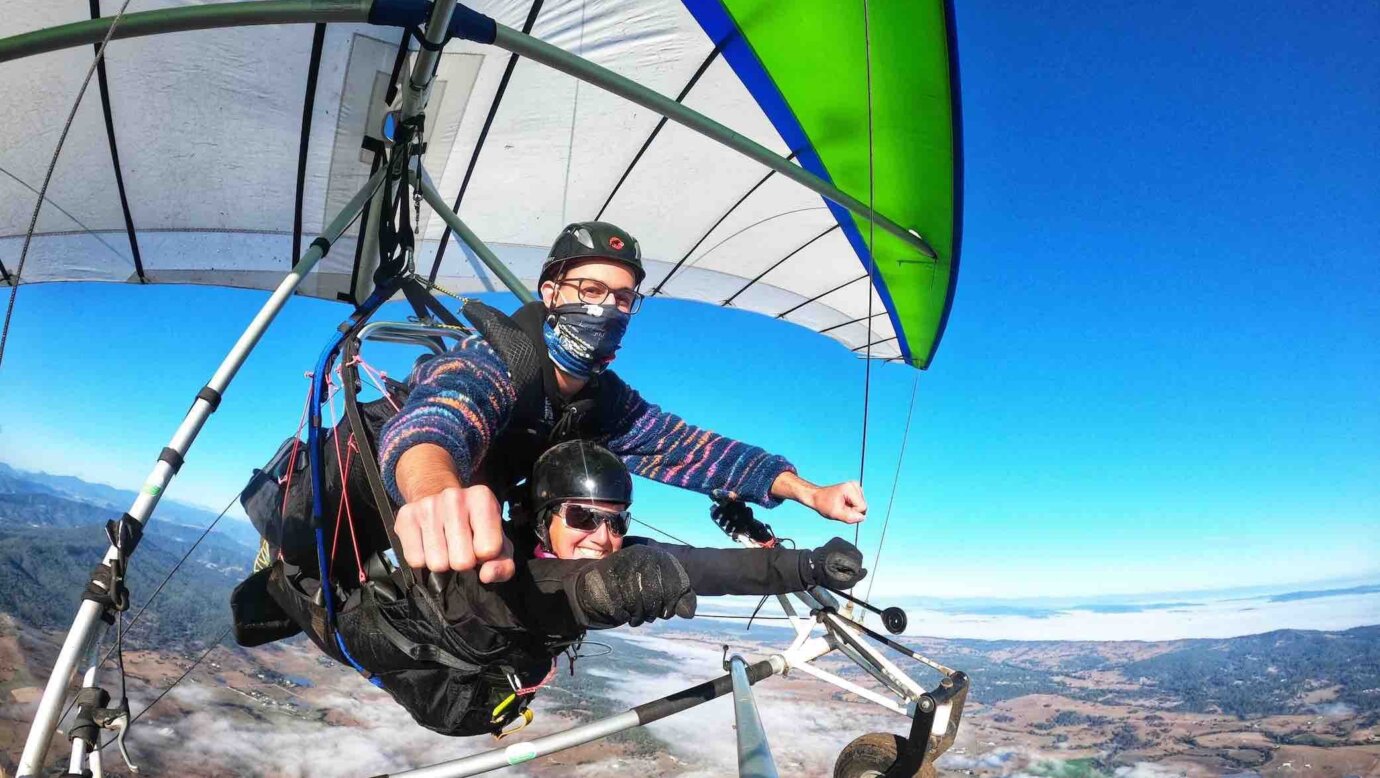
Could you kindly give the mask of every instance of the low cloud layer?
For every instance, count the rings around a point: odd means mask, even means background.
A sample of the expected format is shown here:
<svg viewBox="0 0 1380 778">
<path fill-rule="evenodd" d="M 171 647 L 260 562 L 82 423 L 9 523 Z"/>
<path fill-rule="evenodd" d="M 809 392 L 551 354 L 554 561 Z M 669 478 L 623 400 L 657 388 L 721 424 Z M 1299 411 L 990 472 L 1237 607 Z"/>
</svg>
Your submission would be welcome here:
<svg viewBox="0 0 1380 778">
<path fill-rule="evenodd" d="M 879 601 L 879 605 L 899 604 L 906 608 L 909 618 L 908 635 L 949 638 L 1009 640 L 1170 640 L 1196 638 L 1229 638 L 1284 629 L 1341 630 L 1380 623 L 1380 591 L 1283 602 L 1267 596 L 1213 600 L 1185 598 L 1181 603 L 1126 612 L 1108 612 L 1071 607 L 1043 609 L 1033 614 L 991 612 L 995 609 L 977 605 L 966 611 L 953 606 L 942 610 L 926 608 L 923 600 L 899 603 Z M 712 607 L 701 607 L 706 612 L 749 614 L 756 601 L 739 598 L 716 598 Z M 780 616 L 781 608 L 772 601 L 762 610 L 763 615 Z M 877 617 L 867 616 L 871 625 L 877 627 Z"/>
</svg>

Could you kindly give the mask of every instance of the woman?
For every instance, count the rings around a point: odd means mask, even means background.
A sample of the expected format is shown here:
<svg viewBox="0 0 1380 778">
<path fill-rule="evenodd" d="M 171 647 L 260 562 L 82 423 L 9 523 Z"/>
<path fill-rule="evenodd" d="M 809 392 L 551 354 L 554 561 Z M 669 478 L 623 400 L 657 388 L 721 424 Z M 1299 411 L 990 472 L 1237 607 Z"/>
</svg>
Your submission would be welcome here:
<svg viewBox="0 0 1380 778">
<path fill-rule="evenodd" d="M 530 519 L 506 524 L 515 546 L 529 548 L 511 581 L 485 585 L 474 570 L 427 579 L 426 587 L 408 587 L 402 571 L 378 569 L 356 588 L 339 590 L 335 630 L 327 628 L 316 569 L 279 560 L 263 573 L 266 592 L 292 624 L 303 629 L 326 654 L 361 668 L 372 682 L 389 692 L 421 725 L 448 735 L 496 734 L 519 717 L 530 721 L 527 704 L 554 670 L 556 657 L 579 643 L 587 630 L 640 624 L 660 618 L 694 616 L 697 595 L 763 595 L 801 591 L 815 585 L 849 588 L 865 575 L 857 549 L 839 538 L 816 550 L 695 548 L 628 536 L 633 480 L 620 458 L 600 446 L 579 440 L 558 444 L 540 457 L 530 480 Z"/>
</svg>

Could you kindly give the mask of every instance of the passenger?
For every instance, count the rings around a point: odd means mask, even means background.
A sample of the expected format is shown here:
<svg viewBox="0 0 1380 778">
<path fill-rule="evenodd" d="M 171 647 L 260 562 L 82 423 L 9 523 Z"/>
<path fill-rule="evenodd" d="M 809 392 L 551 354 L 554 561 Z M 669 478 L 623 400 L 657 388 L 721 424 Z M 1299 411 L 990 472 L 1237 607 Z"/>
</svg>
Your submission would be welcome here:
<svg viewBox="0 0 1380 778">
<path fill-rule="evenodd" d="M 851 524 L 864 520 L 867 506 L 858 482 L 821 487 L 802 479 L 786 459 L 690 424 L 650 403 L 608 369 L 644 296 L 638 289 L 645 276 L 638 241 L 618 227 L 601 221 L 566 226 L 549 252 L 540 275 L 540 300 L 523 306 L 510 318 L 479 303 L 466 303 L 465 314 L 483 332 L 417 367 L 409 400 L 383 430 L 378 448 L 381 473 L 390 497 L 400 505 L 394 527 L 408 565 L 437 572 L 478 568 L 481 582 L 507 581 L 516 571 L 511 541 L 502 532 L 500 500 L 521 505 L 525 495 L 516 488 L 545 449 L 563 440 L 582 439 L 600 443 L 620 457 L 634 474 L 718 497 L 731 497 L 769 507 L 789 498 L 809 507 L 824 517 Z"/>
<path fill-rule="evenodd" d="M 540 458 L 530 481 L 535 531 L 532 558 L 515 558 L 513 574 L 503 583 L 483 583 L 474 569 L 451 575 L 438 595 L 443 619 L 432 619 L 416 598 L 407 596 L 401 570 L 392 572 L 392 585 L 371 581 L 361 585 L 339 609 L 336 643 L 326 637 L 323 610 L 315 601 L 320 587 L 316 569 L 277 560 L 267 577 L 269 594 L 324 652 L 344 662 L 344 650 L 421 725 L 447 735 L 497 733 L 520 717 L 528 721 L 527 704 L 555 670 L 557 656 L 578 646 L 587 629 L 602 629 L 694 615 L 698 596 L 784 594 L 818 585 L 849 589 L 866 575 L 858 549 L 838 538 L 815 550 L 693 548 L 629 536 L 632 478 L 621 460 L 608 450 L 586 441 L 569 441 L 551 448 Z"/>
</svg>

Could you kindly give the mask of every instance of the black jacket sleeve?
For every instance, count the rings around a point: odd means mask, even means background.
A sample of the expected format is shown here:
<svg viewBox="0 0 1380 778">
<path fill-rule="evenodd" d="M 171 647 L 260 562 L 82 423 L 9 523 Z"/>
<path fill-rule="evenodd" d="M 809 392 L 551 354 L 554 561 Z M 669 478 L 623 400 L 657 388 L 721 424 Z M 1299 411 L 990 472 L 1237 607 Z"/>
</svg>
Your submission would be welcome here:
<svg viewBox="0 0 1380 778">
<path fill-rule="evenodd" d="M 640 537 L 627 537 L 624 545 L 646 545 L 671 554 L 679 560 L 689 576 L 692 590 L 700 596 L 739 595 L 770 595 L 803 591 L 810 586 L 805 577 L 808 565 L 804 557 L 806 552 L 782 548 L 762 549 L 736 548 L 705 548 L 663 543 Z"/>
<path fill-rule="evenodd" d="M 586 627 L 577 610 L 576 583 L 581 573 L 598 560 L 570 560 L 547 558 L 526 560 L 518 565 L 517 573 L 511 581 L 492 585 L 480 584 L 474 571 L 455 575 L 448 585 L 444 604 L 447 621 L 457 624 L 466 617 L 475 618 L 497 630 L 526 630 L 545 635 L 577 635 Z M 784 594 L 808 589 L 806 552 L 787 549 L 747 549 L 703 548 L 661 543 L 642 537 L 627 537 L 625 546 L 644 545 L 673 555 L 687 571 L 693 591 L 699 596 Z"/>
</svg>

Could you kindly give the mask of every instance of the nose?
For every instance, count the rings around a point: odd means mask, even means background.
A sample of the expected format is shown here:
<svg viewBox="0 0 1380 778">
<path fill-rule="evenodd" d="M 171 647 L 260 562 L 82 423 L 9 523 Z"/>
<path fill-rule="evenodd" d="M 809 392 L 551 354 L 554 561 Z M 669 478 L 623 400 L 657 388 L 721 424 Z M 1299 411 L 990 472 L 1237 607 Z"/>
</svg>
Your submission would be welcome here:
<svg viewBox="0 0 1380 778">
<path fill-rule="evenodd" d="M 590 535 L 591 539 L 598 543 L 605 544 L 611 543 L 611 531 L 607 522 L 601 522 L 596 530 Z"/>
</svg>

